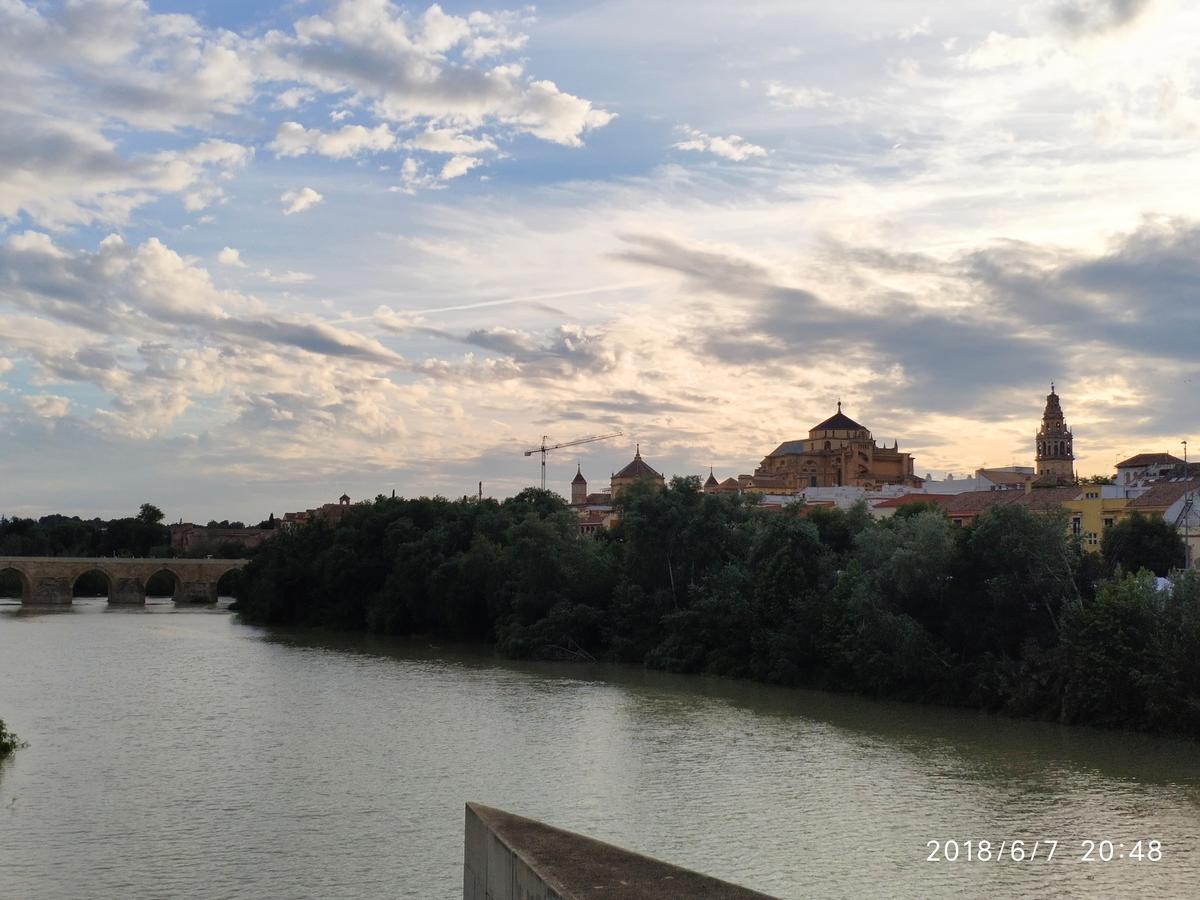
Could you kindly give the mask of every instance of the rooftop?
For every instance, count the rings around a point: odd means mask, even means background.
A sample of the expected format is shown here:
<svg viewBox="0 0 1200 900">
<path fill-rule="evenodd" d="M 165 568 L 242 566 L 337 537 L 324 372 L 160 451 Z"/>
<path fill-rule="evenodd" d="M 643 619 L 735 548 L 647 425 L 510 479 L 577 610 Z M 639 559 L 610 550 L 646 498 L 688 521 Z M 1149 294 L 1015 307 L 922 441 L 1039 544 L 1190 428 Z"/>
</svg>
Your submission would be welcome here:
<svg viewBox="0 0 1200 900">
<path fill-rule="evenodd" d="M 1140 453 L 1116 464 L 1116 469 L 1140 467 L 1154 465 L 1182 465 L 1184 461 L 1168 453 Z"/>
<path fill-rule="evenodd" d="M 622 479 L 652 478 L 659 479 L 663 476 L 647 464 L 640 456 L 640 444 L 635 449 L 635 458 L 612 477 Z"/>
<path fill-rule="evenodd" d="M 1131 500 L 1128 506 L 1131 509 L 1138 509 L 1165 510 L 1186 493 L 1200 488 L 1200 479 L 1179 480 L 1154 482 L 1148 491 Z"/>
<path fill-rule="evenodd" d="M 814 427 L 811 431 L 842 430 L 848 430 L 853 431 L 862 430 L 866 430 L 862 425 L 851 419 L 842 412 L 841 403 L 839 400 L 838 405 L 838 411 L 832 416 Z"/>
</svg>

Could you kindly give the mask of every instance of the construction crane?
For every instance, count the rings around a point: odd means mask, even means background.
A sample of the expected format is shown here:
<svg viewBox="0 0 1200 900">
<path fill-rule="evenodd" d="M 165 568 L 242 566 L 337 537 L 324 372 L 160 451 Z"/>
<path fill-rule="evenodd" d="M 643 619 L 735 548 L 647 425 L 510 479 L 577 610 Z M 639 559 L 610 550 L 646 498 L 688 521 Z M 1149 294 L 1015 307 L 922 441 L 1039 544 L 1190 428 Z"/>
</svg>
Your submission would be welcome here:
<svg viewBox="0 0 1200 900">
<path fill-rule="evenodd" d="M 540 446 L 524 451 L 524 456 L 528 457 L 540 452 L 541 458 L 541 489 L 546 490 L 546 454 L 551 451 L 621 436 L 624 432 L 618 431 L 611 433 L 588 437 L 552 445 L 547 445 L 548 436 L 543 435 Z"/>
</svg>

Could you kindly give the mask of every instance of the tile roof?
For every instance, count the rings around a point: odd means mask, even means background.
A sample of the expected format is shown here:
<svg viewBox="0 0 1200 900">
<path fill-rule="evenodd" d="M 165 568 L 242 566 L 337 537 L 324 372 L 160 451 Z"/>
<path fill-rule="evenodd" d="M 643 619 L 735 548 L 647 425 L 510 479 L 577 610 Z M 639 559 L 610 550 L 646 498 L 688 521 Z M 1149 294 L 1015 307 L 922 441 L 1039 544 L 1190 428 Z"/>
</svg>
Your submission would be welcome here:
<svg viewBox="0 0 1200 900">
<path fill-rule="evenodd" d="M 1153 483 L 1147 492 L 1131 500 L 1128 505 L 1128 509 L 1140 509 L 1165 510 L 1186 493 L 1190 491 L 1200 489 L 1200 479 L 1174 481 L 1162 481 Z"/>
<path fill-rule="evenodd" d="M 640 456 L 640 445 L 635 452 L 635 456 L 633 460 L 613 476 L 615 478 L 628 478 L 635 479 L 648 477 L 659 479 L 663 476 L 647 464 Z"/>
<path fill-rule="evenodd" d="M 839 403 L 838 412 L 813 428 L 812 431 L 836 430 L 865 430 L 863 426 L 850 418 L 841 412 L 841 404 Z"/>
<path fill-rule="evenodd" d="M 999 485 L 1016 484 L 1023 484 L 1028 481 L 1032 480 L 1033 476 L 1025 473 L 1013 472 L 997 469 L 991 469 L 981 468 L 976 473 L 977 477 L 983 477 L 995 484 Z"/>
<path fill-rule="evenodd" d="M 784 442 L 767 456 L 772 457 L 795 454 L 804 454 L 804 440 L 793 440 Z"/>
<path fill-rule="evenodd" d="M 1184 461 L 1168 453 L 1141 453 L 1117 463 L 1115 468 L 1138 467 L 1153 465 L 1182 465 Z"/>
</svg>

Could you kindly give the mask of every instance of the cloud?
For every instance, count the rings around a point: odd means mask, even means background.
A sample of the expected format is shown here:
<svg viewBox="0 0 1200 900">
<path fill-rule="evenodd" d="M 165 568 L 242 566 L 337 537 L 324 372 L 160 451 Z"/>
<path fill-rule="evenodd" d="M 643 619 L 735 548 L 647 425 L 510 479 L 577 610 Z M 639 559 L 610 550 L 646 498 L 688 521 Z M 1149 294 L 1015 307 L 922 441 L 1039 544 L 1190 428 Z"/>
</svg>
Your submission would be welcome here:
<svg viewBox="0 0 1200 900">
<path fill-rule="evenodd" d="M 298 284 L 307 283 L 315 280 L 315 276 L 309 273 L 294 271 L 290 270 L 280 273 L 276 273 L 266 268 L 259 271 L 257 275 L 262 278 L 273 283 L 280 284 Z"/>
<path fill-rule="evenodd" d="M 480 164 L 480 160 L 474 157 L 461 155 L 456 155 L 444 164 L 438 176 L 440 180 L 445 181 L 462 176 Z"/>
<path fill-rule="evenodd" d="M 496 150 L 496 144 L 486 137 L 474 137 L 459 133 L 452 129 L 429 128 L 405 142 L 404 146 L 436 153 L 446 153 L 460 155 L 471 155 Z"/>
<path fill-rule="evenodd" d="M 1130 25 L 1150 9 L 1155 0 L 1060 0 L 1050 10 L 1051 19 L 1066 32 L 1074 36 L 1092 35 L 1120 29 Z"/>
<path fill-rule="evenodd" d="M 277 156 L 290 157 L 313 153 L 337 159 L 353 157 L 366 152 L 380 152 L 392 149 L 397 143 L 396 138 L 387 125 L 381 124 L 370 130 L 360 125 L 347 125 L 334 132 L 323 132 L 318 129 L 308 129 L 295 122 L 285 122 L 280 127 L 270 146 Z"/>
<path fill-rule="evenodd" d="M 266 78 L 306 85 L 327 94 L 351 93 L 371 103 L 374 114 L 385 121 L 475 128 L 489 122 L 567 146 L 581 146 L 583 133 L 607 125 L 615 115 L 559 88 L 549 80 L 530 78 L 520 64 L 510 63 L 484 68 L 478 64 L 488 57 L 523 47 L 524 39 L 510 32 L 514 18 L 474 14 L 466 18 L 447 14 L 435 3 L 415 22 L 388 0 L 342 0 L 325 13 L 296 21 L 294 33 L 268 32 L 258 49 Z"/>
<path fill-rule="evenodd" d="M 288 190 L 281 195 L 280 202 L 284 204 L 284 215 L 291 215 L 303 212 L 320 203 L 324 200 L 324 196 L 310 187 L 305 188 Z"/>
<path fill-rule="evenodd" d="M 411 132 L 410 150 L 464 156 L 496 149 L 493 137 L 471 134 L 481 128 L 509 137 L 521 133 L 568 146 L 581 146 L 585 134 L 610 122 L 615 115 L 526 72 L 525 63 L 500 59 L 523 48 L 528 14 L 503 12 L 451 16 L 435 4 L 416 17 L 389 0 L 339 0 L 321 14 L 297 19 L 290 26 L 257 34 L 209 28 L 188 14 L 156 14 L 141 0 L 95 0 L 47 5 L 14 0 L 0 4 L 0 117 L 0 218 L 11 220 L 24 214 L 40 225 L 56 229 L 94 223 L 124 224 L 135 209 L 165 194 L 178 195 L 190 213 L 228 199 L 227 178 L 251 159 L 250 149 L 216 137 L 188 149 L 185 138 L 199 131 L 245 134 L 248 124 L 270 117 L 270 109 L 293 109 L 325 101 L 354 107 L 375 121 L 324 131 L 289 120 L 276 124 L 271 149 L 283 158 L 313 153 L 341 160 L 393 149 Z M 335 122 L 348 110 L 330 111 Z"/>
<path fill-rule="evenodd" d="M 245 268 L 246 264 L 242 260 L 240 256 L 240 252 L 234 248 L 226 246 L 217 254 L 217 261 L 223 265 L 242 268 Z"/>
<path fill-rule="evenodd" d="M 773 81 L 767 83 L 765 93 L 771 105 L 780 108 L 808 109 L 832 106 L 836 98 L 829 92 L 818 88 L 799 86 L 789 86 Z"/>
<path fill-rule="evenodd" d="M 181 150 L 168 150 L 124 156 L 114 143 L 90 125 L 10 111 L 4 114 L 4 127 L 0 129 L 0 218 L 13 219 L 23 213 L 48 227 L 59 228 L 98 221 L 123 224 L 134 209 L 164 194 L 192 196 L 191 206 L 198 208 L 217 196 L 215 180 L 245 166 L 252 156 L 251 148 L 214 138 Z"/>
<path fill-rule="evenodd" d="M 71 404 L 68 398 L 56 395 L 42 394 L 44 395 L 27 395 L 22 399 L 25 404 L 37 417 L 45 419 L 61 419 L 69 414 Z"/>
<path fill-rule="evenodd" d="M 673 144 L 674 148 L 688 151 L 707 152 L 734 161 L 742 161 L 751 157 L 765 156 L 767 152 L 764 148 L 745 141 L 740 136 L 730 135 L 725 137 L 709 135 L 684 124 L 679 129 L 687 135 L 686 139 Z"/>
</svg>

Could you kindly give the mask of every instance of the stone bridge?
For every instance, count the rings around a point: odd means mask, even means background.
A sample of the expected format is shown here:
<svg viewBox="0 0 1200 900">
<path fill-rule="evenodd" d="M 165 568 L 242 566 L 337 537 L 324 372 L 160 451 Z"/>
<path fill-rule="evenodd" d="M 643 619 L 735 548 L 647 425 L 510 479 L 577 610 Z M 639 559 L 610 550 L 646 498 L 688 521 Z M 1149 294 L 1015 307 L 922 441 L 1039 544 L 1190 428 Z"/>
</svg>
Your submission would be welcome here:
<svg viewBox="0 0 1200 900">
<path fill-rule="evenodd" d="M 72 558 L 64 557 L 0 557 L 0 572 L 13 569 L 21 579 L 21 599 L 24 604 L 49 605 L 71 604 L 73 597 L 73 589 L 78 577 L 95 570 L 105 575 L 108 581 L 108 602 L 114 604 L 145 604 L 146 584 L 152 576 L 164 571 L 173 575 L 175 580 L 174 600 L 178 602 L 216 602 L 218 581 L 227 573 L 245 567 L 247 559 Z"/>
</svg>

